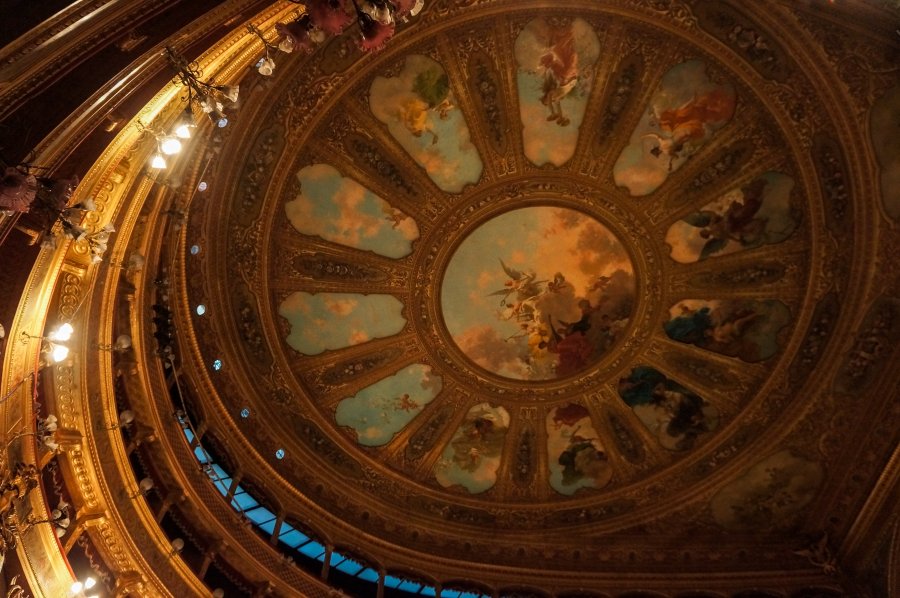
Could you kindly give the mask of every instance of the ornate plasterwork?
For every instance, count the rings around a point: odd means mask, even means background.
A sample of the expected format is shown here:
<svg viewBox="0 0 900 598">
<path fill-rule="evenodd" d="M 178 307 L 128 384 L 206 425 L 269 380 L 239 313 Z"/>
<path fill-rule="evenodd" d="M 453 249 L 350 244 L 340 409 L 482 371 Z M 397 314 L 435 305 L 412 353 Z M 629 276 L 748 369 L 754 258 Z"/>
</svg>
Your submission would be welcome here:
<svg viewBox="0 0 900 598">
<path fill-rule="evenodd" d="M 884 324 L 897 286 L 896 238 L 878 228 L 863 240 L 859 230 L 874 222 L 855 127 L 819 109 L 822 89 L 835 81 L 829 65 L 797 48 L 807 36 L 787 46 L 772 20 L 789 12 L 775 4 L 767 18 L 741 6 L 647 1 L 573 3 L 559 21 L 582 16 L 614 50 L 601 57 L 575 156 L 564 167 L 536 167 L 523 156 L 513 43 L 534 15 L 556 18 L 560 9 L 510 2 L 435 2 L 423 13 L 420 28 L 401 31 L 388 52 L 341 69 L 292 56 L 272 88 L 257 88 L 259 105 L 212 159 L 221 196 L 191 208 L 185 236 L 205 247 L 196 259 L 185 256 L 179 328 L 193 378 L 204 393 L 204 425 L 223 433 L 242 470 L 266 477 L 288 513 L 320 522 L 323 536 L 393 566 L 429 571 L 443 579 L 476 577 L 503 587 L 513 578 L 505 567 L 517 567 L 516 580 L 560 589 L 592 586 L 622 589 L 615 580 L 592 572 L 595 564 L 626 572 L 790 569 L 800 584 L 821 581 L 802 558 L 784 561 L 799 546 L 794 538 L 778 538 L 761 548 L 753 538 L 726 536 L 705 507 L 713 496 L 761 459 L 783 448 L 811 461 L 840 462 L 826 472 L 837 490 L 821 493 L 795 525 L 810 532 L 832 513 L 857 509 L 868 490 L 848 469 L 863 452 L 868 460 L 857 476 L 874 478 L 898 413 L 887 409 L 872 439 L 841 427 L 863 401 L 884 406 L 893 379 L 895 318 Z M 627 243 L 639 277 L 639 298 L 626 340 L 602 363 L 562 382 L 518 385 L 474 368 L 447 339 L 436 290 L 453 248 L 484 219 L 529 202 L 576 208 L 608 224 Z M 654 195 L 636 200 L 612 184 L 611 167 L 645 110 L 658 81 L 673 64 L 698 55 L 709 61 L 716 81 L 731 81 L 739 91 L 738 114 Z M 486 169 L 481 180 L 457 194 L 442 193 L 369 110 L 367 99 L 373 79 L 400 74 L 405 56 L 416 52 L 444 63 Z M 420 234 L 409 257 L 393 260 L 295 232 L 285 218 L 282 205 L 299 194 L 296 171 L 315 163 L 333 163 L 416 220 Z M 743 186 L 768 169 L 792 176 L 799 227 L 787 241 L 687 265 L 674 264 L 662 239 L 667 229 L 725 191 Z M 277 312 L 281 300 L 292 292 L 386 294 L 401 300 L 407 323 L 398 335 L 313 356 L 302 354 L 283 342 L 288 328 Z M 763 363 L 751 363 L 670 339 L 662 332 L 671 307 L 682 299 L 778 299 L 790 310 L 791 322 L 777 335 L 777 356 Z M 334 409 L 342 400 L 415 362 L 432 367 L 443 375 L 443 393 L 384 447 L 361 447 L 349 429 L 335 425 Z M 722 423 L 686 454 L 665 450 L 619 397 L 617 383 L 638 365 L 652 368 L 717 406 Z M 546 419 L 552 408 L 569 401 L 586 407 L 611 456 L 611 485 L 563 497 L 547 485 Z M 469 408 L 487 400 L 510 410 L 511 418 L 496 486 L 482 495 L 438 485 L 432 472 Z M 172 452 L 192 490 L 190 500 L 206 503 L 222 523 L 215 530 L 247 545 L 246 551 L 227 550 L 226 559 L 252 558 L 261 571 L 278 569 L 278 556 L 244 529 L 227 530 L 230 512 L 197 471 L 174 426 L 164 431 L 159 456 Z M 121 571 L 131 568 L 122 555 L 134 549 L 116 523 L 104 523 L 91 532 Z M 88 505 L 102 498 L 87 477 L 98 466 L 79 446 L 68 455 Z M 58 300 L 61 315 L 74 313 L 82 292 L 77 268 L 64 271 Z M 56 374 L 63 424 L 78 427 L 78 412 L 66 404 L 73 372 L 61 368 Z M 266 426 L 243 427 L 233 418 L 244 404 L 266 419 Z M 165 412 L 168 401 L 160 383 L 159 399 L 137 395 L 148 415 Z M 203 321 L 186 314 L 198 298 L 213 308 Z M 540 579 L 521 570 L 548 562 L 558 570 Z M 144 351 L 142 383 L 155 378 L 150 351 Z M 850 523 L 840 518 L 828 531 L 839 543 Z M 150 337 L 146 319 L 134 318 L 135 336 Z M 317 592 L 293 572 L 283 582 Z M 228 364 L 219 375 L 208 370 L 214 356 Z M 286 445 L 289 457 L 276 464 L 270 455 Z M 685 533 L 695 535 L 690 546 L 671 548 Z M 144 564 L 166 566 L 157 553 Z M 111 331 L 111 310 L 100 316 Z M 143 241 L 157 253 L 160 240 Z M 749 572 L 739 583 L 754 586 Z"/>
<path fill-rule="evenodd" d="M 708 53 L 724 42 L 745 63 L 721 62 L 716 77 L 739 83 L 739 119 L 673 177 L 676 186 L 692 189 L 690 194 L 666 194 L 661 202 L 639 202 L 607 187 L 607 173 L 615 154 L 605 147 L 596 158 L 588 157 L 600 139 L 586 132 L 575 160 L 563 175 L 522 162 L 516 134 L 517 114 L 509 66 L 484 48 L 510 44 L 528 18 L 516 18 L 509 34 L 503 19 L 479 42 L 475 24 L 460 30 L 463 42 L 447 52 L 402 43 L 379 62 L 385 66 L 365 75 L 357 65 L 340 75 L 317 76 L 314 68 L 300 70 L 304 84 L 294 83 L 282 104 L 276 102 L 269 130 L 249 153 L 247 187 L 234 196 L 238 202 L 228 230 L 230 255 L 243 256 L 240 271 L 250 284 L 233 297 L 235 313 L 246 314 L 245 305 L 260 305 L 258 330 L 244 340 L 251 354 L 260 343 L 277 347 L 285 328 L 273 311 L 289 289 L 390 293 L 404 300 L 408 322 L 401 347 L 386 339 L 313 358 L 275 349 L 278 370 L 295 372 L 296 380 L 266 376 L 260 395 L 291 397 L 284 402 L 267 402 L 266 411 L 320 409 L 296 426 L 295 450 L 349 477 L 324 485 L 316 499 L 349 523 L 363 511 L 340 486 L 403 499 L 437 528 L 514 522 L 519 529 L 592 525 L 602 530 L 601 522 L 632 520 L 624 515 L 664 489 L 659 483 L 628 487 L 628 480 L 652 479 L 651 472 L 674 467 L 686 475 L 665 485 L 665 492 L 702 496 L 697 484 L 713 475 L 723 478 L 749 464 L 746 450 L 791 407 L 795 393 L 806 383 L 838 316 L 829 305 L 803 316 L 809 288 L 821 289 L 821 297 L 834 286 L 816 273 L 833 259 L 816 210 L 806 203 L 820 196 L 816 174 L 806 156 L 791 155 L 790 148 L 814 148 L 814 132 L 826 128 L 814 105 L 811 81 L 772 75 L 776 72 L 797 75 L 789 57 L 758 24 L 739 21 L 740 13 L 695 16 L 687 5 L 627 6 L 643 15 L 645 36 L 659 18 Z M 454 244 L 488 215 L 527 201 L 549 201 L 594 213 L 626 239 L 640 271 L 641 295 L 633 335 L 607 363 L 574 380 L 523 389 L 473 370 L 447 342 L 433 291 Z M 546 404 L 574 396 L 600 405 L 616 401 L 615 383 L 633 362 L 649 362 L 717 402 L 730 426 L 681 468 L 631 421 L 628 409 L 596 410 L 622 460 L 613 492 L 605 498 L 579 494 L 574 508 L 550 507 L 552 495 L 534 488 L 535 467 L 539 467 Z M 484 181 L 452 201 L 441 196 L 360 102 L 374 77 L 397 74 L 404 52 L 416 52 L 450 62 L 449 75 L 488 164 Z M 305 164 L 334 161 L 415 217 L 422 233 L 411 262 L 391 268 L 383 261 L 314 239 L 299 240 L 284 223 L 280 204 L 298 193 L 292 185 L 278 183 Z M 801 228 L 789 242 L 748 254 L 723 257 L 714 267 L 674 267 L 654 235 L 720 193 L 755 176 L 741 169 L 748 163 L 758 172 L 780 169 L 795 177 Z M 744 364 L 660 337 L 658 330 L 672 302 L 696 296 L 740 296 L 785 299 L 803 332 L 784 332 L 776 368 Z M 430 406 L 412 426 L 383 450 L 361 451 L 329 421 L 334 403 L 380 379 L 379 371 L 395 371 L 414 358 L 441 369 L 453 409 Z M 518 432 L 513 433 L 510 472 L 518 472 L 483 501 L 451 490 L 448 498 L 429 481 L 431 467 L 465 409 L 486 396 L 511 408 L 523 401 L 536 412 L 521 412 Z M 589 120 L 622 141 L 635 125 L 656 81 L 670 65 L 696 52 L 675 44 L 636 45 L 642 59 L 604 60 L 611 85 L 596 87 Z M 383 502 L 365 526 L 388 534 L 402 534 L 402 525 Z M 465 15 L 474 24 L 473 7 L 432 8 L 429 14 L 448 13 L 432 26 L 448 30 L 441 39 L 453 39 L 451 14 Z M 300 490 L 318 485 L 296 460 L 285 460 L 284 471 Z M 530 496 L 541 497 L 535 509 L 504 510 L 501 504 Z M 272 299 L 247 297 L 265 281 L 276 290 Z M 510 120 L 500 129 L 480 115 L 483 110 Z M 698 32 L 710 17 L 719 43 Z M 603 39 L 635 39 L 620 28 Z M 213 339 L 205 324 L 197 324 L 197 337 Z M 394 478 L 398 471 L 417 480 L 412 485 Z M 391 466 L 383 472 L 378 463 L 384 457 Z M 232 394 L 219 387 L 226 405 Z M 603 16 L 589 17 L 602 28 Z M 372 472 L 361 478 L 361 466 Z"/>
</svg>

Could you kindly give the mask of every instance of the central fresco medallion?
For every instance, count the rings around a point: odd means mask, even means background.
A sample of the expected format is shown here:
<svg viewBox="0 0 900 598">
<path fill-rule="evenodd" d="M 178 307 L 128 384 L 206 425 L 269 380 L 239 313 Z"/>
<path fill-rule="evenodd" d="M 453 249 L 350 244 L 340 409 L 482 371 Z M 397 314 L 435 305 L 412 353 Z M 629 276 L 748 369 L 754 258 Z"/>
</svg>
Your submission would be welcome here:
<svg viewBox="0 0 900 598">
<path fill-rule="evenodd" d="M 444 321 L 455 344 L 474 363 L 492 373 L 508 379 L 535 381 L 550 380 L 574 375 L 598 363 L 623 336 L 635 304 L 635 278 L 632 262 L 623 245 L 608 228 L 592 217 L 575 210 L 549 206 L 539 206 L 510 211 L 485 222 L 464 239 L 450 259 L 442 282 L 441 301 Z"/>
</svg>

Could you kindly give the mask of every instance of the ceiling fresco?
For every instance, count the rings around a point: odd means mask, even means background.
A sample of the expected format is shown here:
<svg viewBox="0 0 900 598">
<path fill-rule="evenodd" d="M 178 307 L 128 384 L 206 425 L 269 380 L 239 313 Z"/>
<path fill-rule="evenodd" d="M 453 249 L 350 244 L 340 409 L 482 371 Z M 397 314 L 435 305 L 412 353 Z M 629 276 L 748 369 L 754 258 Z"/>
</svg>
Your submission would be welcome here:
<svg viewBox="0 0 900 598">
<path fill-rule="evenodd" d="M 539 166 L 549 163 L 560 167 L 573 156 L 591 88 L 593 68 L 600 54 L 600 45 L 596 32 L 583 20 L 577 18 L 568 23 L 549 24 L 546 19 L 540 18 L 528 23 L 516 39 L 514 49 L 517 66 L 517 88 L 522 126 L 523 151 L 530 161 Z"/>
<path fill-rule="evenodd" d="M 739 550 L 750 550 L 755 567 L 774 567 L 779 560 L 757 546 L 741 547 L 750 532 L 811 532 L 823 528 L 831 453 L 791 429 L 832 424 L 811 414 L 838 392 L 853 393 L 828 345 L 837 329 L 848 339 L 870 320 L 842 321 L 860 276 L 852 200 L 840 186 L 850 173 L 839 143 L 826 133 L 832 115 L 812 108 L 814 87 L 781 50 L 754 55 L 739 36 L 731 42 L 705 10 L 675 15 L 650 3 L 596 2 L 563 9 L 528 4 L 482 15 L 476 5 L 451 8 L 379 55 L 335 72 L 294 67 L 271 96 L 271 123 L 243 146 L 243 165 L 232 174 L 237 191 L 224 208 L 192 214 L 192 226 L 209 231 L 225 251 L 185 258 L 187 296 L 222 306 L 205 319 L 192 320 L 203 364 L 217 351 L 234 351 L 223 370 L 203 372 L 229 412 L 248 406 L 269 425 L 241 431 L 257 446 L 286 448 L 279 476 L 322 513 L 379 540 L 359 540 L 376 553 L 392 542 L 429 555 L 501 566 L 552 558 L 548 569 L 570 571 L 608 535 L 609 563 L 636 571 L 655 549 L 660 567 L 679 570 L 678 537 L 701 543 L 724 534 L 721 550 L 736 568 Z M 896 176 L 897 152 L 873 125 L 896 122 L 897 93 L 872 109 L 874 151 L 888 183 Z M 212 289 L 191 273 L 236 272 L 232 289 Z M 797 76 L 797 89 L 774 88 L 770 78 L 776 65 Z M 325 47 L 323 65 L 339 64 L 340 46 Z M 826 354 L 837 383 L 815 369 Z M 885 191 L 883 211 L 896 216 L 895 199 Z M 873 333 L 885 340 L 898 332 L 892 323 Z M 630 561 L 625 546 L 650 546 Z M 238 341 L 229 349 L 216 341 L 227 336 Z"/>
<path fill-rule="evenodd" d="M 467 357 L 491 373 L 518 380 L 543 380 L 570 376 L 592 365 L 610 350 L 626 329 L 635 299 L 635 283 L 630 258 L 619 240 L 600 223 L 576 211 L 549 207 L 531 207 L 503 213 L 480 226 L 464 239 L 449 261 L 441 286 L 441 308 L 444 322 L 454 342 Z"/>
</svg>

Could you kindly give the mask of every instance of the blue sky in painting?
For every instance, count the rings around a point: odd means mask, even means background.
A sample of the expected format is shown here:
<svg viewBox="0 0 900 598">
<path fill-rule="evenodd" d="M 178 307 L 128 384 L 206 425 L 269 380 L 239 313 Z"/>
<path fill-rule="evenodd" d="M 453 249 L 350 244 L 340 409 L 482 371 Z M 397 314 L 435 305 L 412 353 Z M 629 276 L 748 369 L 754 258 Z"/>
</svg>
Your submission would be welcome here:
<svg viewBox="0 0 900 598">
<path fill-rule="evenodd" d="M 423 168 L 438 187 L 445 191 L 453 193 L 461 192 L 465 185 L 477 183 L 481 177 L 483 166 L 480 156 L 471 141 L 469 129 L 460 110 L 454 106 L 455 101 L 451 90 L 448 99 L 451 106 L 443 118 L 438 110 L 430 109 L 418 114 L 425 130 L 418 136 L 414 135 L 403 116 L 409 108 L 422 100 L 413 90 L 414 82 L 419 74 L 430 69 L 438 69 L 443 73 L 443 68 L 432 59 L 419 55 L 409 55 L 399 75 L 389 78 L 377 77 L 371 85 L 369 102 L 372 112 L 379 120 L 387 125 L 390 133 L 410 156 Z"/>
<path fill-rule="evenodd" d="M 388 295 L 371 295 L 336 293 L 311 294 L 304 292 L 295 292 L 284 300 L 279 307 L 279 314 L 291 323 L 291 331 L 286 340 L 291 347 L 306 355 L 315 355 L 327 350 L 337 349 L 360 344 L 375 338 L 382 338 L 399 333 L 407 323 L 402 314 L 403 304 L 395 297 Z"/>
<path fill-rule="evenodd" d="M 584 471 L 573 483 L 565 484 L 563 477 L 563 466 L 559 461 L 561 455 L 573 442 L 582 439 L 590 442 L 598 452 L 603 452 L 603 446 L 586 410 L 584 417 L 572 422 L 558 421 L 557 416 L 560 406 L 551 411 L 546 418 L 549 482 L 552 488 L 563 495 L 569 496 L 582 488 L 590 488 L 601 487 L 608 483 L 611 472 L 608 463 L 600 461 L 594 462 L 585 459 Z"/>
<path fill-rule="evenodd" d="M 704 127 L 705 133 L 702 139 L 688 140 L 677 158 L 670 162 L 670 156 L 663 153 L 655 157 L 650 151 L 658 145 L 657 137 L 672 138 L 671 134 L 662 130 L 657 121 L 662 112 L 683 107 L 694 100 L 717 91 L 728 97 L 734 98 L 734 88 L 729 84 L 720 85 L 709 81 L 705 63 L 699 60 L 690 60 L 673 67 L 664 75 L 656 92 L 651 100 L 650 105 L 632 134 L 629 143 L 619 156 L 613 170 L 616 185 L 626 187 L 632 196 L 642 196 L 653 192 L 667 179 L 670 173 L 678 170 L 691 154 L 713 135 L 714 130 L 723 126 L 724 122 L 713 123 L 703 119 L 702 115 L 697 117 Z"/>
<path fill-rule="evenodd" d="M 344 177 L 332 166 L 325 164 L 315 164 L 302 168 L 297 175 L 301 185 L 301 193 L 293 200 L 285 203 L 286 215 L 296 230 L 307 235 L 317 235 L 328 241 L 364 250 L 370 250 L 389 258 L 401 258 L 412 252 L 412 240 L 418 239 L 419 233 L 416 222 L 352 179 Z"/>
<path fill-rule="evenodd" d="M 442 311 L 445 323 L 456 344 L 477 364 L 500 375 L 520 379 L 529 379 L 536 375 L 546 378 L 551 376 L 523 370 L 522 355 L 528 352 L 528 339 L 523 336 L 522 321 L 508 315 L 508 308 L 500 304 L 503 297 L 490 294 L 503 288 L 508 278 L 501 265 L 501 260 L 509 267 L 523 272 L 534 271 L 537 281 L 551 281 L 557 273 L 562 273 L 574 291 L 569 293 L 544 293 L 535 302 L 542 322 L 551 314 L 555 320 L 577 321 L 581 318 L 580 297 L 597 298 L 587 290 L 601 276 L 611 276 L 619 269 L 631 277 L 633 269 L 629 258 L 623 247 L 611 232 L 594 219 L 580 212 L 552 207 L 530 207 L 505 213 L 485 223 L 465 238 L 449 262 L 441 288 Z"/>
<path fill-rule="evenodd" d="M 518 67 L 517 82 L 521 120 L 523 127 L 523 144 L 526 157 L 536 165 L 551 164 L 561 166 L 573 156 L 592 84 L 592 67 L 599 57 L 600 45 L 596 34 L 585 21 L 576 18 L 572 23 L 579 83 L 560 102 L 561 112 L 570 122 L 563 127 L 556 121 L 549 121 L 550 109 L 541 102 L 546 69 L 541 66 L 541 57 L 554 54 L 550 51 L 551 33 L 546 21 L 541 17 L 529 23 L 516 39 L 515 54 Z"/>
<path fill-rule="evenodd" d="M 496 482 L 505 436 L 508 429 L 510 418 L 505 408 L 492 406 L 487 403 L 481 403 L 471 408 L 435 466 L 435 475 L 438 482 L 445 487 L 461 485 L 473 494 L 483 492 L 491 488 Z M 489 432 L 481 433 L 476 423 L 480 420 L 490 421 Z"/>
<path fill-rule="evenodd" d="M 796 224 L 791 214 L 790 197 L 795 181 L 786 175 L 776 172 L 768 172 L 758 177 L 767 181 L 763 193 L 763 204 L 754 217 L 765 221 L 764 233 L 759 236 L 758 242 L 752 244 L 750 248 L 765 244 L 771 244 L 783 241 L 795 230 Z M 682 263 L 690 263 L 698 261 L 704 246 L 709 241 L 701 236 L 702 227 L 693 226 L 682 219 L 671 225 L 666 234 L 666 242 L 671 248 L 671 258 Z M 733 201 L 744 202 L 744 195 L 740 187 L 729 191 L 700 209 L 700 211 L 711 211 L 724 216 Z M 739 241 L 731 239 L 723 249 L 713 255 L 721 256 L 748 248 Z"/>
<path fill-rule="evenodd" d="M 416 416 L 442 389 L 441 377 L 432 375 L 431 367 L 423 364 L 413 364 L 401 370 L 394 375 L 383 379 L 365 388 L 352 397 L 346 398 L 338 404 L 335 415 L 337 425 L 352 427 L 356 431 L 358 443 L 367 446 L 379 446 L 387 443 Z"/>
</svg>

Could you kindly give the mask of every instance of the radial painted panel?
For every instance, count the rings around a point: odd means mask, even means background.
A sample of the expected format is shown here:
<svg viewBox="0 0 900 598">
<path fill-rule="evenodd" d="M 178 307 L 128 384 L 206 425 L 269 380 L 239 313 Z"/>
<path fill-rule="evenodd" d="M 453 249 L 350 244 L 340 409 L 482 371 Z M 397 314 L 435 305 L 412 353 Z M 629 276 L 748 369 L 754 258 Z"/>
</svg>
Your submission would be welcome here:
<svg viewBox="0 0 900 598">
<path fill-rule="evenodd" d="M 789 176 L 775 172 L 768 172 L 742 187 L 732 190 L 671 226 L 665 236 L 672 258 L 679 262 L 686 263 L 700 261 L 716 255 L 723 255 L 768 244 L 778 243 L 788 238 L 795 229 L 797 223 L 791 212 L 790 197 L 794 182 Z"/>
<path fill-rule="evenodd" d="M 700 60 L 691 60 L 673 67 L 665 74 L 646 111 L 618 159 L 613 170 L 616 185 L 627 188 L 631 196 L 642 196 L 653 192 L 694 153 L 731 119 L 735 111 L 736 97 L 732 85 L 712 82 L 706 72 L 706 65 Z"/>
<path fill-rule="evenodd" d="M 362 390 L 354 396 L 344 399 L 338 404 L 335 415 L 336 424 L 355 429 L 358 443 L 367 446 L 379 446 L 387 443 L 414 418 L 437 396 L 442 387 L 442 378 L 433 374 L 430 366 L 422 364 L 415 364 L 405 368 L 393 376 L 385 378 Z"/>
<path fill-rule="evenodd" d="M 460 485 L 473 494 L 484 492 L 492 487 L 496 482 L 501 460 L 503 446 L 510 420 L 508 412 L 502 407 L 494 407 L 487 403 L 482 403 L 470 409 L 463 422 L 443 452 L 441 458 L 435 466 L 435 475 L 438 482 L 445 487 Z"/>
<path fill-rule="evenodd" d="M 664 325 L 665 333 L 674 340 L 726 355 L 738 357 L 744 361 L 755 362 L 771 358 L 778 350 L 778 332 L 790 322 L 790 312 L 786 305 L 776 300 L 684 300 L 670 308 L 670 318 Z"/>
<path fill-rule="evenodd" d="M 796 455 L 786 450 L 774 454 L 753 465 L 734 481 L 716 494 L 711 501 L 712 514 L 719 524 L 730 530 L 756 533 L 792 527 L 806 506 L 812 501 L 820 486 L 824 475 L 822 466 L 818 463 Z"/>
<path fill-rule="evenodd" d="M 515 55 L 518 66 L 517 83 L 525 154 L 535 165 L 552 164 L 560 167 L 573 156 L 592 84 L 593 66 L 600 54 L 600 43 L 594 30 L 583 19 L 575 19 L 570 23 L 562 25 L 549 23 L 543 17 L 531 21 L 518 36 L 515 45 Z"/>
<path fill-rule="evenodd" d="M 296 230 L 303 234 L 317 236 L 329 241 L 350 247 L 371 251 L 390 258 L 400 258 L 410 254 L 412 250 L 412 243 L 420 234 L 414 220 L 352 179 L 342 176 L 338 170 L 328 164 L 313 164 L 300 170 L 297 176 L 301 186 L 299 196 L 285 204 L 287 217 Z"/>
<path fill-rule="evenodd" d="M 896 86 L 890 90 L 873 105 L 870 114 L 870 127 L 873 147 L 880 169 L 881 194 L 885 209 L 889 215 L 896 219 L 900 218 L 900 144 L 898 140 L 897 133 L 900 128 L 900 86 Z"/>
<path fill-rule="evenodd" d="M 413 159 L 423 168 L 438 187 L 445 191 L 455 193 L 461 192 L 466 184 L 474 184 L 480 179 L 483 168 L 482 160 L 471 140 L 468 126 L 460 110 L 456 107 L 448 76 L 441 65 L 426 56 L 409 55 L 399 74 L 390 78 L 376 77 L 370 88 L 369 103 L 373 114 L 388 127 L 390 133 Z"/>
<path fill-rule="evenodd" d="M 488 221 L 469 235 L 456 251 L 448 265 L 442 285 L 441 303 L 445 323 L 457 346 L 476 364 L 503 377 L 521 380 L 545 380 L 567 376 L 586 369 L 603 357 L 620 337 L 630 318 L 635 298 L 635 281 L 632 263 L 622 244 L 605 226 L 581 212 L 551 207 L 531 207 L 508 212 Z"/>
<path fill-rule="evenodd" d="M 289 345 L 299 352 L 308 355 L 315 355 L 327 350 L 332 350 L 360 344 L 375 338 L 383 338 L 399 333 L 407 323 L 402 314 L 403 304 L 395 297 L 388 295 L 371 295 L 336 293 L 311 294 L 304 292 L 294 292 L 279 305 L 279 314 L 290 322 L 291 330 L 286 339 Z"/>
<path fill-rule="evenodd" d="M 719 419 L 718 410 L 700 397 L 651 367 L 640 366 L 633 369 L 628 377 L 620 378 L 618 386 L 619 395 L 633 410 L 635 414 L 657 439 L 664 448 L 671 450 L 685 450 L 692 447 L 699 436 L 718 427 Z"/>
<path fill-rule="evenodd" d="M 594 427 L 587 409 L 580 405 L 571 403 L 552 410 L 546 419 L 549 478 L 549 482 L 552 488 L 563 495 L 571 495 L 581 488 L 601 488 L 611 481 L 612 471 L 605 449 Z"/>
</svg>

